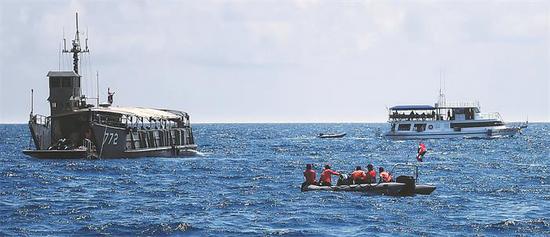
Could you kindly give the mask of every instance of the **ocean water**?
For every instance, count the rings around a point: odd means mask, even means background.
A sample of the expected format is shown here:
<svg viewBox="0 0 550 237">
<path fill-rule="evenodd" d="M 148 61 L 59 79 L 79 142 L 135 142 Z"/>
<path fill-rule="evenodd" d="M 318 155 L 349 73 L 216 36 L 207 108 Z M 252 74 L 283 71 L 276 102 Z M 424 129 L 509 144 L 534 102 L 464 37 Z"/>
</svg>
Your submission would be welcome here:
<svg viewBox="0 0 550 237">
<path fill-rule="evenodd" d="M 507 139 L 477 140 L 424 140 L 428 150 L 424 163 L 420 164 L 420 182 L 434 184 L 438 187 L 431 195 L 406 197 L 377 196 L 347 192 L 299 192 L 305 163 L 314 163 L 319 176 L 322 165 L 329 162 L 335 170 L 350 172 L 357 165 L 365 166 L 369 163 L 390 168 L 394 163 L 415 162 L 417 141 L 389 141 L 378 136 L 387 128 L 387 124 L 196 124 L 194 130 L 201 156 L 190 158 L 151 158 L 95 160 L 39 160 L 22 155 L 21 150 L 29 146 L 29 134 L 26 125 L 0 125 L 0 236 L 48 236 L 95 236 L 99 235 L 132 236 L 140 235 L 183 236 L 361 236 L 368 234 L 379 236 L 414 235 L 438 236 L 455 235 L 501 235 L 550 236 L 550 124 L 532 124 L 519 136 Z M 348 132 L 343 139 L 317 139 L 316 134 L 328 131 Z"/>
</svg>

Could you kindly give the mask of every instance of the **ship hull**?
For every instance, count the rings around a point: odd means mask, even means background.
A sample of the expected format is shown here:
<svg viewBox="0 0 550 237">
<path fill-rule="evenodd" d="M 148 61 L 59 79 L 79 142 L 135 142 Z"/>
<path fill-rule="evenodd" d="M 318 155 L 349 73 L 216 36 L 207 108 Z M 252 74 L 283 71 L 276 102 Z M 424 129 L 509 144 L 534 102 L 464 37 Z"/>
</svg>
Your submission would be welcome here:
<svg viewBox="0 0 550 237">
<path fill-rule="evenodd" d="M 197 146 L 193 144 L 178 145 L 172 144 L 163 144 L 156 147 L 138 148 L 132 149 L 130 144 L 137 141 L 128 134 L 131 132 L 126 129 L 99 124 L 93 124 L 92 129 L 94 133 L 95 144 L 97 144 L 97 158 L 127 158 L 150 157 L 185 157 L 197 155 Z M 159 132 L 153 130 L 149 132 Z"/>
<path fill-rule="evenodd" d="M 109 152 L 100 157 L 98 154 L 88 152 L 85 150 L 73 149 L 75 150 L 23 150 L 23 154 L 40 159 L 83 159 L 90 158 L 88 159 L 109 158 L 111 159 L 116 158 L 129 158 L 152 157 L 190 157 L 195 156 L 198 154 L 196 145 L 189 145 L 187 146 L 181 146 L 176 148 L 166 147 L 153 149 L 149 149 L 125 151 L 119 153 L 117 152 Z"/>
<path fill-rule="evenodd" d="M 60 149 L 49 141 L 50 135 L 48 126 L 36 124 L 32 120 L 29 127 L 37 149 L 35 150 L 24 150 L 23 153 L 34 158 L 45 159 L 82 159 L 127 158 L 152 157 L 188 157 L 197 155 L 197 147 L 194 143 L 192 136 L 191 128 L 157 129 L 136 130 L 132 132 L 132 129 L 107 125 L 93 122 L 89 124 L 91 131 L 91 136 L 88 143 L 77 147 L 66 149 Z"/>
<path fill-rule="evenodd" d="M 383 135 L 387 138 L 395 140 L 407 140 L 430 139 L 441 139 L 464 138 L 470 138 L 487 139 L 503 137 L 512 137 L 517 133 L 517 129 L 509 128 L 504 129 L 485 129 L 478 131 L 465 131 L 457 132 L 453 131 L 445 132 L 389 132 Z"/>
<path fill-rule="evenodd" d="M 469 138 L 486 139 L 504 137 L 513 137 L 519 130 L 519 128 L 511 127 L 506 126 L 502 121 L 494 120 L 489 120 L 481 121 L 475 120 L 456 122 L 458 121 L 449 121 L 401 121 L 389 123 L 396 129 L 393 129 L 383 135 L 387 138 L 397 140 L 438 139 L 461 138 Z M 495 126 L 477 126 L 479 125 L 497 125 Z M 403 125 L 406 129 L 400 129 Z"/>
<path fill-rule="evenodd" d="M 86 150 L 75 149 L 73 150 L 23 150 L 24 154 L 35 158 L 44 159 L 80 159 L 85 158 L 89 155 L 88 154 Z"/>
</svg>

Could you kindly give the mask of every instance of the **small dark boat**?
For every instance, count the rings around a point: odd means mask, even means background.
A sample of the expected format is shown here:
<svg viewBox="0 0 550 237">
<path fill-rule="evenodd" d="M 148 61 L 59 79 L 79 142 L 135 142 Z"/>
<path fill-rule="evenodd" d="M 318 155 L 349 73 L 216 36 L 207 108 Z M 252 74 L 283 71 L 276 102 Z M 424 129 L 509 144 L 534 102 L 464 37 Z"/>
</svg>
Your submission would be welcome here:
<svg viewBox="0 0 550 237">
<path fill-rule="evenodd" d="M 364 184 L 341 184 L 346 177 L 342 174 L 338 182 L 341 185 L 332 186 L 304 185 L 300 188 L 303 192 L 308 191 L 337 191 L 360 192 L 377 195 L 406 196 L 410 196 L 418 194 L 423 195 L 430 195 L 436 188 L 437 186 L 425 184 L 417 184 L 418 178 L 418 169 L 416 165 L 408 164 L 395 164 L 392 171 L 392 174 L 396 167 L 414 167 L 415 176 L 408 176 L 404 175 L 398 176 L 395 182 Z"/>
<path fill-rule="evenodd" d="M 341 133 L 331 134 L 327 134 L 321 133 L 317 136 L 320 138 L 340 138 L 346 136 L 346 133 Z"/>
</svg>

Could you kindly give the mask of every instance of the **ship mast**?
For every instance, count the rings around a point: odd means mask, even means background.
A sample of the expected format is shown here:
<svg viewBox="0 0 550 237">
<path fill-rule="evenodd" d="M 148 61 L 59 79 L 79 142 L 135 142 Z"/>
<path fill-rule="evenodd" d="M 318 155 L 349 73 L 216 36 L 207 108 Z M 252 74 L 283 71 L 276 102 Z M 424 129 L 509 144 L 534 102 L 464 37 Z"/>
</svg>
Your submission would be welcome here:
<svg viewBox="0 0 550 237">
<path fill-rule="evenodd" d="M 439 93 L 438 104 L 437 102 L 438 107 L 446 106 L 446 100 L 445 95 L 442 90 L 442 72 L 440 69 L 440 84 Z"/>
<path fill-rule="evenodd" d="M 73 69 L 75 73 L 79 74 L 79 54 L 82 53 L 88 53 L 89 51 L 87 43 L 88 39 L 86 39 L 85 49 L 82 49 L 81 47 L 79 34 L 78 21 L 78 11 L 76 14 L 76 31 L 75 38 L 72 42 L 72 47 L 70 51 L 66 49 L 66 39 L 64 39 L 64 49 L 61 51 L 64 53 L 72 53 L 73 55 Z"/>
</svg>

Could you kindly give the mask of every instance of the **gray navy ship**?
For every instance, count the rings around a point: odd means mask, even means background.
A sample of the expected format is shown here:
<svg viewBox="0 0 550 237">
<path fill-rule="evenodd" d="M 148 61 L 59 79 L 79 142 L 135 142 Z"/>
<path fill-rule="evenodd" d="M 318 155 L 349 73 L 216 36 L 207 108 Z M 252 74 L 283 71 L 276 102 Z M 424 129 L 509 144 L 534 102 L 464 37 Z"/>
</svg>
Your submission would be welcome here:
<svg viewBox="0 0 550 237">
<path fill-rule="evenodd" d="M 75 158 L 116 158 L 153 157 L 175 157 L 195 155 L 197 147 L 195 143 L 189 117 L 186 112 L 164 109 L 133 107 L 118 107 L 112 106 L 112 92 L 108 97 L 108 103 L 95 106 L 87 103 L 87 97 L 82 94 L 81 83 L 81 76 L 79 72 L 79 54 L 89 52 L 86 39 L 86 46 L 82 49 L 78 27 L 78 12 L 76 18 L 76 33 L 70 50 L 63 50 L 64 53 L 72 54 L 73 62 L 73 71 L 50 71 L 47 75 L 49 82 L 49 100 L 51 116 L 35 115 L 31 107 L 30 119 L 28 123 L 35 149 L 23 150 L 24 154 L 38 158 L 60 159 Z"/>
</svg>

